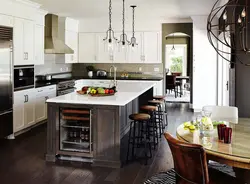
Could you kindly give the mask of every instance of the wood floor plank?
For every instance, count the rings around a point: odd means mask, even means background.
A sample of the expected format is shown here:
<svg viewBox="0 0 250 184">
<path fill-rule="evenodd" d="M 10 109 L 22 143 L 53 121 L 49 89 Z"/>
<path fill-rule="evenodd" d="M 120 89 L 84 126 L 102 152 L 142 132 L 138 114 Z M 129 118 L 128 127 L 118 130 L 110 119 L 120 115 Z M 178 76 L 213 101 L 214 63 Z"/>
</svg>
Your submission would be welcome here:
<svg viewBox="0 0 250 184">
<path fill-rule="evenodd" d="M 108 168 L 104 168 L 98 167 L 94 168 L 89 164 L 61 161 L 57 161 L 56 164 L 50 164 L 45 162 L 46 142 L 46 125 L 42 125 L 35 128 L 31 131 L 19 136 L 14 140 L 0 140 L 0 148 L 1 146 L 0 155 L 1 160 L 0 165 L 0 184 L 142 184 L 144 180 L 158 172 L 167 170 L 173 167 L 172 156 L 165 138 L 162 138 L 157 150 L 153 154 L 153 158 L 149 160 L 148 165 L 144 166 L 144 162 L 131 162 L 128 164 L 124 164 L 122 168 L 117 170 Z M 167 131 L 174 135 L 177 127 L 182 123 L 193 118 L 194 114 L 189 109 L 188 104 L 169 103 L 167 107 L 168 109 L 168 117 L 169 125 L 166 131 Z M 122 152 L 126 153 L 126 146 Z M 124 144 L 128 143 L 127 142 L 125 137 Z"/>
</svg>

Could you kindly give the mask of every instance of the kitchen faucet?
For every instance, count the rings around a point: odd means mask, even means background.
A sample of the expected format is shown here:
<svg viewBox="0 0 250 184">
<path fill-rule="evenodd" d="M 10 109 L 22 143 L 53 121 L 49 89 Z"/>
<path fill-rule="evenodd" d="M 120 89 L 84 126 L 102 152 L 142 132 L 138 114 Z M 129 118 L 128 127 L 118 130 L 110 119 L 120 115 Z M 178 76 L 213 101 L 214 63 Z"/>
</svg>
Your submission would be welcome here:
<svg viewBox="0 0 250 184">
<path fill-rule="evenodd" d="M 113 83 L 115 87 L 116 85 L 117 87 L 117 82 L 116 78 L 117 66 L 116 68 L 113 64 L 110 68 L 110 73 L 109 74 L 111 78 L 112 74 L 112 68 L 114 71 L 114 77 L 113 81 L 110 82 Z"/>
</svg>

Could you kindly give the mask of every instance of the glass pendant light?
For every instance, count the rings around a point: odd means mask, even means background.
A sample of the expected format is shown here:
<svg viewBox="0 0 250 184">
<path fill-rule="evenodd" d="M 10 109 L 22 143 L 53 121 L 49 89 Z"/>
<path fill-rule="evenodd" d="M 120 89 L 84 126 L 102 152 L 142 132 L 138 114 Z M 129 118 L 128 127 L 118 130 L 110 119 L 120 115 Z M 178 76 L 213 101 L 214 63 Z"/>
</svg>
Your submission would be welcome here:
<svg viewBox="0 0 250 184">
<path fill-rule="evenodd" d="M 105 42 L 105 50 L 111 55 L 113 55 L 114 50 L 117 45 L 118 40 L 119 39 L 115 38 L 113 29 L 112 28 L 112 0 L 110 0 L 109 3 L 109 27 L 106 33 L 106 37 L 102 40 Z"/>
<path fill-rule="evenodd" d="M 134 51 L 138 48 L 138 44 L 136 39 L 135 36 L 135 8 L 138 6 L 132 5 L 131 4 L 132 12 L 132 20 L 133 18 L 132 25 L 132 35 L 130 43 L 131 49 L 133 51 Z"/>
<path fill-rule="evenodd" d="M 173 46 L 170 52 L 171 55 L 175 55 L 176 52 L 174 51 L 176 51 L 175 46 L 175 36 L 173 32 Z"/>
<path fill-rule="evenodd" d="M 123 28 L 122 33 L 120 37 L 120 41 L 118 42 L 119 46 L 119 50 L 121 51 L 125 51 L 127 50 L 130 43 L 127 38 L 127 34 L 125 34 L 125 0 L 123 0 L 123 12 L 122 16 L 123 16 L 122 20 L 122 24 Z"/>
</svg>

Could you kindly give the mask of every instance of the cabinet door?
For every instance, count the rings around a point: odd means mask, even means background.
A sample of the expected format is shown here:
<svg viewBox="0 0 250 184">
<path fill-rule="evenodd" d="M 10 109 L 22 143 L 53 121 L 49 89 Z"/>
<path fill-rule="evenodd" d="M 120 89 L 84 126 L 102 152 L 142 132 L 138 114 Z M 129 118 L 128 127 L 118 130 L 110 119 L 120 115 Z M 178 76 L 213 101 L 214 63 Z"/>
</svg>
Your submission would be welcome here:
<svg viewBox="0 0 250 184">
<path fill-rule="evenodd" d="M 46 102 L 45 104 L 46 100 L 46 94 L 42 92 L 37 92 L 35 106 L 35 118 L 36 122 L 39 122 L 44 120 L 45 118 L 46 120 Z"/>
<path fill-rule="evenodd" d="M 15 18 L 14 23 L 13 37 L 14 43 L 13 41 L 14 55 L 14 65 L 24 65 L 25 63 L 26 56 L 24 52 L 23 44 L 24 40 L 23 33 L 24 35 L 24 24 L 23 20 L 19 18 Z"/>
<path fill-rule="evenodd" d="M 23 45 L 24 49 L 24 52 L 26 52 L 26 57 L 25 64 L 34 64 L 34 23 L 33 21 L 25 20 L 24 21 L 24 32 L 23 36 L 24 40 L 22 41 L 24 41 Z"/>
<path fill-rule="evenodd" d="M 24 117 L 24 109 L 25 97 L 22 91 L 18 92 L 14 92 L 14 97 L 13 114 L 13 129 L 14 133 L 19 131 L 25 128 Z"/>
<path fill-rule="evenodd" d="M 143 54 L 143 33 L 141 32 L 137 32 L 136 34 L 135 32 L 135 36 L 138 44 L 134 49 L 131 49 L 131 46 L 128 53 L 128 59 L 129 63 L 142 63 L 144 62 L 142 58 Z M 132 37 L 132 33 L 128 33 L 130 39 Z"/>
<path fill-rule="evenodd" d="M 160 43 L 159 40 L 160 36 L 159 32 L 144 32 L 143 51 L 143 57 L 144 63 L 159 63 L 161 62 L 159 58 L 160 47 Z"/>
<path fill-rule="evenodd" d="M 74 54 L 66 54 L 65 57 L 65 63 L 77 63 L 78 61 L 78 34 L 77 32 L 69 31 L 65 31 L 65 42 L 70 48 L 74 50 Z"/>
<path fill-rule="evenodd" d="M 35 25 L 35 29 L 34 40 L 35 55 L 34 60 L 35 58 L 35 64 L 38 65 L 43 65 L 44 63 L 44 26 L 39 25 Z"/>
<path fill-rule="evenodd" d="M 128 55 L 129 47 L 126 47 L 122 48 L 118 42 L 117 48 L 114 51 L 114 63 L 127 63 L 128 61 Z M 120 38 L 122 33 L 120 32 L 119 32 L 115 34 L 116 38 L 120 41 Z"/>
<path fill-rule="evenodd" d="M 79 63 L 95 63 L 97 59 L 97 38 L 95 33 L 79 33 Z"/>
<path fill-rule="evenodd" d="M 26 127 L 30 126 L 34 124 L 35 124 L 35 111 L 36 97 L 34 89 L 30 90 L 25 90 L 27 91 L 25 95 L 27 95 L 27 101 L 24 105 L 24 119 Z"/>
<path fill-rule="evenodd" d="M 99 63 L 113 63 L 114 57 L 113 55 L 114 53 L 110 55 L 106 48 L 106 45 L 104 41 L 102 40 L 106 37 L 106 33 L 98 33 L 97 36 L 97 58 L 96 62 Z"/>
</svg>

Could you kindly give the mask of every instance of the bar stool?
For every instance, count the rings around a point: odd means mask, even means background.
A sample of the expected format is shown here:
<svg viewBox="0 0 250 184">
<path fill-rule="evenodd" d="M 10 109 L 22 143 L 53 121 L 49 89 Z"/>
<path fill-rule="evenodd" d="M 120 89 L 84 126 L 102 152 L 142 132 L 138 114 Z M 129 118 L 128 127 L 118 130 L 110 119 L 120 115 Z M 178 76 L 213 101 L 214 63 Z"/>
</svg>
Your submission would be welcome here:
<svg viewBox="0 0 250 184">
<path fill-rule="evenodd" d="M 163 116 L 167 119 L 166 120 L 164 124 L 164 129 L 167 125 L 168 127 L 168 119 L 167 104 L 165 98 L 167 96 L 153 96 L 153 99 L 156 100 L 163 101 L 164 103 L 164 108 L 165 116 Z"/>
<path fill-rule="evenodd" d="M 151 117 L 149 114 L 142 113 L 139 113 L 135 114 L 131 114 L 129 117 L 130 120 L 132 120 L 130 124 L 130 128 L 128 141 L 127 156 L 126 160 L 127 164 L 129 160 L 130 146 L 131 144 L 132 146 L 132 159 L 134 160 L 136 156 L 135 149 L 135 148 L 139 148 L 143 145 L 146 162 L 147 165 L 147 162 L 148 158 L 152 158 L 152 153 L 150 139 L 149 135 L 150 133 L 148 125 L 148 123 Z M 150 153 L 149 157 L 148 155 L 148 149 Z"/>
<path fill-rule="evenodd" d="M 154 149 L 155 151 L 157 144 L 158 146 L 159 141 L 158 136 L 158 128 L 156 118 L 156 112 L 157 108 L 156 106 L 144 105 L 145 106 L 141 106 L 140 109 L 141 112 L 149 114 L 151 117 L 148 125 L 150 133 L 149 135 L 151 140 L 151 138 L 153 139 Z"/>
<path fill-rule="evenodd" d="M 161 134 L 159 136 L 160 138 L 163 132 L 165 127 L 164 126 L 164 112 L 162 110 L 162 104 L 165 102 L 158 100 L 149 100 L 148 103 L 150 105 L 156 106 L 157 107 L 156 114 L 156 120 L 158 124 L 159 129 L 159 133 Z"/>
</svg>

